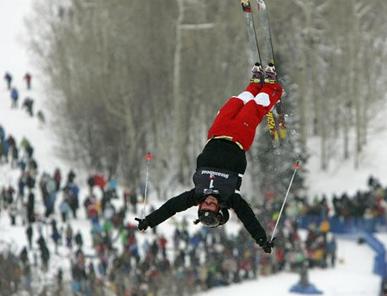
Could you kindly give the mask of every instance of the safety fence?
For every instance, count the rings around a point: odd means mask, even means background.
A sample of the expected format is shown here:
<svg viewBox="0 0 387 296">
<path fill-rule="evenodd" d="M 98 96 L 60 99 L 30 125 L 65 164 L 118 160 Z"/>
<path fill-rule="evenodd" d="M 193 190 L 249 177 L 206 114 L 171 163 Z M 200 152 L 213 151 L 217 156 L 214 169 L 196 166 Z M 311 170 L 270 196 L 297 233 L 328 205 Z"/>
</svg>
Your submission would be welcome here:
<svg viewBox="0 0 387 296">
<path fill-rule="evenodd" d="M 329 223 L 330 227 L 330 231 L 337 234 L 353 234 L 361 232 L 372 233 L 383 230 L 387 230 L 387 225 L 385 217 L 369 218 L 357 218 L 353 217 L 347 218 L 333 216 L 328 218 Z M 297 221 L 300 228 L 308 228 L 312 223 L 319 227 L 324 220 L 323 216 L 317 215 L 307 215 L 300 217 Z"/>
<path fill-rule="evenodd" d="M 373 272 L 381 277 L 384 282 L 387 278 L 387 273 L 386 250 L 384 244 L 377 239 L 373 234 L 380 231 L 386 232 L 387 228 L 386 220 L 384 217 L 370 218 L 353 218 L 329 217 L 328 219 L 331 233 L 342 234 L 355 235 L 354 238 L 361 239 L 376 253 L 374 260 Z M 321 216 L 313 215 L 299 217 L 298 222 L 299 227 L 304 229 L 308 228 L 312 223 L 319 227 L 325 219 Z"/>
</svg>

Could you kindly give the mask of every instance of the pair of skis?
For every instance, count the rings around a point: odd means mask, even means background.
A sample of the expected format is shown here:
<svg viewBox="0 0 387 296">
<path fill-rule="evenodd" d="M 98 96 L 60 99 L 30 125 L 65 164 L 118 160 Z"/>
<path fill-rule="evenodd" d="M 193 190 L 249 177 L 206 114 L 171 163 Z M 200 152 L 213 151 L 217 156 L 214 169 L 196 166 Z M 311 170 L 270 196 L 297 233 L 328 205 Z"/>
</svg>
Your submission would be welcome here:
<svg viewBox="0 0 387 296">
<path fill-rule="evenodd" d="M 253 9 L 250 0 L 240 0 L 245 18 L 246 26 L 248 37 L 249 61 L 251 65 L 258 62 L 265 68 L 267 65 L 271 64 L 275 65 L 274 56 L 268 12 L 266 4 L 264 0 L 255 0 L 257 5 L 255 13 L 253 16 Z M 276 117 L 271 110 L 266 116 L 267 124 L 274 146 L 277 146 L 278 143 L 286 138 L 285 114 L 280 101 L 278 102 L 275 108 L 277 115 Z M 258 27 L 256 27 L 254 19 L 257 20 Z"/>
</svg>

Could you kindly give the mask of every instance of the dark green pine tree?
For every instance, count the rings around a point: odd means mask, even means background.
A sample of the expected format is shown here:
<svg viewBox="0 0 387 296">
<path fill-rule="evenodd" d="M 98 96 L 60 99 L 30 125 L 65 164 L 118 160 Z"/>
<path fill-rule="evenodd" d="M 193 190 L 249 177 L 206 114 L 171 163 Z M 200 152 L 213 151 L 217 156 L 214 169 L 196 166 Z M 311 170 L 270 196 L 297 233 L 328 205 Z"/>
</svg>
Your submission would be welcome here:
<svg viewBox="0 0 387 296">
<path fill-rule="evenodd" d="M 267 128 L 266 117 L 261 124 L 262 127 L 259 131 L 254 144 L 249 155 L 251 166 L 251 173 L 253 181 L 253 188 L 255 193 L 261 197 L 272 196 L 277 200 L 281 202 L 284 197 L 294 170 L 293 165 L 297 160 L 301 160 L 301 165 L 306 162 L 307 156 L 305 152 L 301 150 L 299 143 L 298 124 L 297 115 L 293 112 L 296 101 L 295 95 L 292 96 L 291 87 L 284 83 L 288 95 L 282 99 L 282 104 L 286 114 L 286 119 L 287 135 L 285 140 L 281 141 L 280 145 L 273 146 L 273 142 Z M 301 168 L 297 173 L 292 186 L 291 192 L 296 192 L 304 187 L 304 180 L 305 172 Z"/>
</svg>

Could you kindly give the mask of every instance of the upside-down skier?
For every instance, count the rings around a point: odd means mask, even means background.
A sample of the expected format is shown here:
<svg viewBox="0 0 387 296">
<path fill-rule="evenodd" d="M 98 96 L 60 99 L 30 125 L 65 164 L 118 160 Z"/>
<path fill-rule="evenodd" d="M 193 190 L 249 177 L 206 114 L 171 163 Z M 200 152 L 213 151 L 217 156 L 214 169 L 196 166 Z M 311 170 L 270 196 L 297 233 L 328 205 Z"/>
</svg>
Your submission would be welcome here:
<svg viewBox="0 0 387 296">
<path fill-rule="evenodd" d="M 229 98 L 220 110 L 208 132 L 208 140 L 202 152 L 197 158 L 197 168 L 193 176 L 194 188 L 170 199 L 159 208 L 142 219 L 136 218 L 139 223 L 137 228 L 143 231 L 150 227 L 155 227 L 177 213 L 185 210 L 193 206 L 198 206 L 198 218 L 195 222 L 210 227 L 215 227 L 225 224 L 229 218 L 228 209 L 233 209 L 238 217 L 252 237 L 266 253 L 271 253 L 274 243 L 268 240 L 265 230 L 255 216 L 250 206 L 241 196 L 239 192 L 243 175 L 247 167 L 246 154 L 253 142 L 258 124 L 280 99 L 283 93 L 283 88 L 277 81 L 277 75 L 274 65 L 270 64 L 264 69 L 257 63 L 252 70 L 253 76 L 245 90 L 238 95 Z"/>
</svg>

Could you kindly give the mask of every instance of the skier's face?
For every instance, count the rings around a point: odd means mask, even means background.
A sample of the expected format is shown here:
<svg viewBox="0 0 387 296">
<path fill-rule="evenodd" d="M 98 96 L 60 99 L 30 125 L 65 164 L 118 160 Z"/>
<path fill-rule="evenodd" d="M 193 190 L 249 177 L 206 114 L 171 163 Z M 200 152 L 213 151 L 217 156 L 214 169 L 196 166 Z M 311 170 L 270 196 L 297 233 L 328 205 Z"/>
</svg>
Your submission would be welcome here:
<svg viewBox="0 0 387 296">
<path fill-rule="evenodd" d="M 218 200 L 214 196 L 210 195 L 204 199 L 200 205 L 200 209 L 203 210 L 205 210 L 213 212 L 218 212 L 219 210 L 219 204 Z"/>
</svg>

